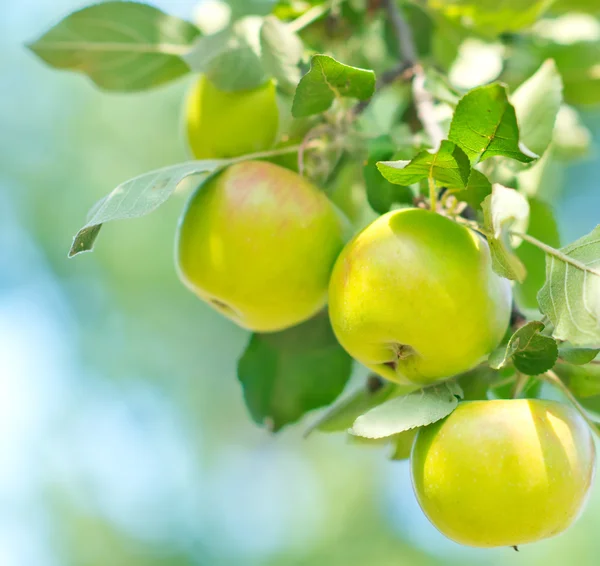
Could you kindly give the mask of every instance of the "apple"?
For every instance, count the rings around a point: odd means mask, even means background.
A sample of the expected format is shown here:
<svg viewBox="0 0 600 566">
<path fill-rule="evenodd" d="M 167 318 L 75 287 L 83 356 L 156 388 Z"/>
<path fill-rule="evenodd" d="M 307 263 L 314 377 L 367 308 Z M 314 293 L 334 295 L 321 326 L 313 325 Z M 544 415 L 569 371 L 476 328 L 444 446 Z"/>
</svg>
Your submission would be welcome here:
<svg viewBox="0 0 600 566">
<path fill-rule="evenodd" d="M 219 90 L 212 82 L 202 75 L 193 86 L 186 102 L 186 126 L 188 143 L 192 153 L 198 159 L 227 158 L 263 151 L 273 146 L 278 132 L 279 114 L 276 98 L 276 90 L 274 82 L 270 80 L 260 87 L 250 90 L 227 92 Z"/>
<path fill-rule="evenodd" d="M 345 242 L 347 223 L 343 216 L 317 187 L 292 171 L 264 161 L 247 161 L 233 165 L 210 179 L 192 196 L 179 224 L 176 250 L 179 275 L 183 282 L 202 299 L 241 326 L 256 331 L 266 332 L 280 330 L 297 324 L 311 317 L 326 304 L 328 283 L 332 267 Z"/>
<path fill-rule="evenodd" d="M 482 361 L 501 341 L 509 322 L 511 307 L 511 290 L 509 282 L 492 272 L 490 252 L 485 240 L 469 229 L 437 213 L 422 209 L 403 209 L 390 212 L 378 218 L 355 237 L 340 254 L 333 271 L 329 291 L 329 309 L 332 326 L 341 345 L 356 359 L 382 376 L 398 383 L 426 385 L 469 370 Z"/>
<path fill-rule="evenodd" d="M 411 455 L 413 486 L 421 508 L 436 528 L 449 538 L 464 545 L 480 547 L 515 546 L 548 538 L 563 531 L 573 523 L 583 508 L 593 478 L 595 465 L 595 449 L 589 428 L 579 414 L 571 407 L 554 401 L 519 399 L 463 402 L 446 418 L 419 430 Z"/>
</svg>

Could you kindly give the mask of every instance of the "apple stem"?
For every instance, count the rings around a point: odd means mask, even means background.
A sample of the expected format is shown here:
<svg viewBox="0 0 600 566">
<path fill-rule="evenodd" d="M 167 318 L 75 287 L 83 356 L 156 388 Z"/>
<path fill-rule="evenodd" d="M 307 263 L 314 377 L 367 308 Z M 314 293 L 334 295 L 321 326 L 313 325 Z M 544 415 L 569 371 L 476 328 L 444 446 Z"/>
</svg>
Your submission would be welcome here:
<svg viewBox="0 0 600 566">
<path fill-rule="evenodd" d="M 437 195 L 434 178 L 430 176 L 428 178 L 429 191 L 430 205 L 431 210 L 435 212 L 437 209 Z"/>
<path fill-rule="evenodd" d="M 540 378 L 553 385 L 562 392 L 564 396 L 568 399 L 581 415 L 593 432 L 600 438 L 600 429 L 597 423 L 590 418 L 586 410 L 579 402 L 567 386 L 556 373 L 550 370 L 540 376 Z"/>
<path fill-rule="evenodd" d="M 517 399 L 521 394 L 525 388 L 528 381 L 528 377 L 520 373 L 517 373 L 517 377 L 514 384 L 511 395 L 512 399 Z"/>
</svg>

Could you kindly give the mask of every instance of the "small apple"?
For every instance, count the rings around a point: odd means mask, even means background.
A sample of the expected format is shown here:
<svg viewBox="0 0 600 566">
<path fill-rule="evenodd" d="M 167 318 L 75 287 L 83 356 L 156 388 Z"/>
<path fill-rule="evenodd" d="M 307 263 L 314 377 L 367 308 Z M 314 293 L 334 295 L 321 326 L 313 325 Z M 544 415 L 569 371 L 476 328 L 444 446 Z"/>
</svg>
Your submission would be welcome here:
<svg viewBox="0 0 600 566">
<path fill-rule="evenodd" d="M 579 414 L 571 407 L 554 401 L 519 399 L 463 402 L 446 418 L 420 430 L 413 446 L 411 457 L 413 485 L 419 503 L 433 525 L 450 539 L 465 545 L 480 547 L 514 546 L 547 538 L 562 532 L 572 524 L 583 508 L 593 478 L 595 465 L 595 449 L 589 428 Z"/>
<path fill-rule="evenodd" d="M 180 221 L 176 250 L 179 275 L 183 282 L 202 299 L 243 327 L 256 331 L 266 332 L 280 330 L 297 324 L 311 317 L 326 304 L 329 277 L 336 258 L 343 247 L 347 228 L 342 215 L 319 189 L 297 174 L 279 166 L 264 161 L 246 161 L 232 166 L 208 180 L 192 197 Z"/>
<path fill-rule="evenodd" d="M 188 144 L 194 156 L 198 159 L 227 158 L 258 152 L 268 149 L 274 144 L 278 132 L 279 114 L 276 98 L 276 90 L 274 82 L 270 80 L 260 87 L 250 90 L 227 92 L 219 90 L 212 82 L 202 75 L 192 88 L 186 103 L 186 127 Z"/>
<path fill-rule="evenodd" d="M 404 209 L 390 212 L 380 217 L 361 232 L 344 248 L 337 261 L 331 277 L 329 293 L 329 310 L 333 328 L 340 343 L 356 359 L 384 377 L 400 383 L 425 385 L 469 370 L 482 361 L 500 342 L 508 325 L 511 307 L 511 290 L 509 282 L 492 272 L 490 253 L 486 241 L 471 230 L 437 213 L 421 209 Z"/>
</svg>

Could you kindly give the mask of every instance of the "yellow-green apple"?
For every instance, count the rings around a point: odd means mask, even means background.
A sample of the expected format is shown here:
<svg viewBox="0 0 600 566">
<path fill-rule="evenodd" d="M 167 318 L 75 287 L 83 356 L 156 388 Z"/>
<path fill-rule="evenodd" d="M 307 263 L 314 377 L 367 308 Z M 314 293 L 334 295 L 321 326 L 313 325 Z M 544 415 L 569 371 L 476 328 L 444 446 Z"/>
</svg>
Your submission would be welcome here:
<svg viewBox="0 0 600 566">
<path fill-rule="evenodd" d="M 485 240 L 469 229 L 439 214 L 422 209 L 403 209 L 390 212 L 380 217 L 358 234 L 344 249 L 337 261 L 332 274 L 329 291 L 329 308 L 332 325 L 339 342 L 353 357 L 382 376 L 399 383 L 425 385 L 469 370 L 482 361 L 500 342 L 508 325 L 511 307 L 511 290 L 509 282 L 492 272 L 490 252 Z"/>
<path fill-rule="evenodd" d="M 418 500 L 427 517 L 444 535 L 461 544 L 480 547 L 513 546 L 536 541 L 558 534 L 570 526 L 582 510 L 593 478 L 595 465 L 595 449 L 589 428 L 582 418 L 572 407 L 553 401 L 519 399 L 463 402 L 446 418 L 420 430 L 413 446 L 411 457 L 413 485 Z"/>
<path fill-rule="evenodd" d="M 273 164 L 261 161 L 246 161 L 232 166 L 208 180 L 192 197 L 180 221 L 176 250 L 179 275 L 183 282 L 201 298 L 243 327 L 264 332 L 280 330 L 295 325 L 312 316 L 326 304 L 329 277 L 336 258 L 343 247 L 347 230 L 347 220 L 318 188 L 294 172 Z"/>
<path fill-rule="evenodd" d="M 193 86 L 186 102 L 186 126 L 188 143 L 192 153 L 197 159 L 228 158 L 266 150 L 274 144 L 278 132 L 279 115 L 274 82 L 270 80 L 260 87 L 249 90 L 227 92 L 219 90 L 212 82 L 202 75 Z"/>
</svg>

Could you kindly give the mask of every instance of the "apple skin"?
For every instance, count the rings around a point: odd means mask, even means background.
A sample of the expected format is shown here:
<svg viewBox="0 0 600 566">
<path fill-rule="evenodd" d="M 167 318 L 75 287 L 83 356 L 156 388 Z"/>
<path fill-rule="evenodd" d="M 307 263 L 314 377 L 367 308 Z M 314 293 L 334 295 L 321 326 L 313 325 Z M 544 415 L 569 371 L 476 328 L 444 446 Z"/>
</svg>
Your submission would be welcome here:
<svg viewBox="0 0 600 566">
<path fill-rule="evenodd" d="M 188 144 L 194 157 L 198 159 L 228 158 L 263 151 L 272 147 L 276 139 L 279 121 L 279 112 L 276 99 L 276 89 L 273 81 L 268 81 L 258 88 L 244 91 L 225 92 L 218 89 L 203 74 L 193 86 L 187 99 L 185 108 L 186 128 Z"/>
<path fill-rule="evenodd" d="M 355 358 L 366 366 L 389 380 L 404 384 L 426 385 L 469 370 L 482 361 L 500 342 L 508 326 L 511 308 L 511 290 L 509 282 L 492 272 L 488 243 L 472 231 L 441 215 L 424 209 L 401 209 L 384 214 L 359 233 L 344 249 L 337 261 L 331 277 L 329 292 L 329 310 L 333 328 L 340 343 Z"/>
<path fill-rule="evenodd" d="M 463 402 L 446 418 L 420 430 L 413 446 L 411 457 L 413 486 L 421 508 L 437 529 L 449 538 L 464 545 L 480 547 L 514 546 L 536 541 L 556 535 L 569 527 L 582 511 L 593 479 L 595 466 L 595 449 L 589 428 L 573 407 L 553 401 L 517 399 Z"/>
<path fill-rule="evenodd" d="M 279 166 L 264 161 L 246 161 L 232 166 L 208 180 L 191 198 L 182 216 L 177 234 L 176 255 L 179 275 L 182 281 L 201 298 L 243 327 L 256 331 L 267 332 L 280 330 L 297 324 L 311 317 L 326 304 L 329 277 L 336 258 L 343 247 L 347 234 L 347 226 L 342 215 L 320 190 L 297 174 Z"/>
</svg>

